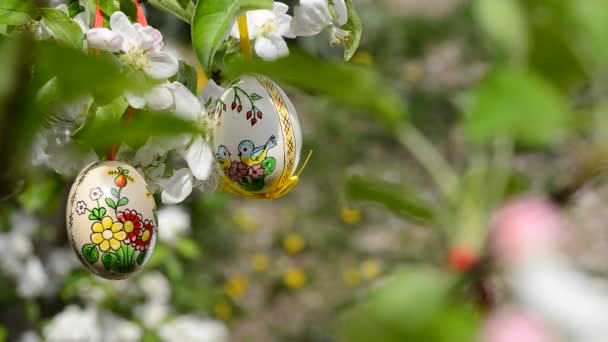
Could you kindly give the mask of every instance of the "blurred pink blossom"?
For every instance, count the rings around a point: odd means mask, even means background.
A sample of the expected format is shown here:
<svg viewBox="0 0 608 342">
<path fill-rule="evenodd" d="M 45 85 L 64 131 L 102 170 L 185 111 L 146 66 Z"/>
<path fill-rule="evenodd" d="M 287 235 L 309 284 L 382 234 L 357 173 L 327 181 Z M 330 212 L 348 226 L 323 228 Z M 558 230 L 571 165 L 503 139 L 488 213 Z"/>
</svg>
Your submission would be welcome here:
<svg viewBox="0 0 608 342">
<path fill-rule="evenodd" d="M 546 200 L 538 197 L 527 197 L 514 200 L 507 204 L 496 212 L 492 222 L 491 245 L 492 250 L 499 262 L 511 264 L 527 258 L 533 253 L 540 253 L 557 249 L 563 230 L 563 222 L 558 208 Z"/>
<path fill-rule="evenodd" d="M 481 336 L 481 342 L 550 342 L 555 341 L 551 336 L 550 332 L 544 324 L 539 320 L 525 313 L 512 310 L 504 310 L 493 313 L 487 321 Z"/>
</svg>

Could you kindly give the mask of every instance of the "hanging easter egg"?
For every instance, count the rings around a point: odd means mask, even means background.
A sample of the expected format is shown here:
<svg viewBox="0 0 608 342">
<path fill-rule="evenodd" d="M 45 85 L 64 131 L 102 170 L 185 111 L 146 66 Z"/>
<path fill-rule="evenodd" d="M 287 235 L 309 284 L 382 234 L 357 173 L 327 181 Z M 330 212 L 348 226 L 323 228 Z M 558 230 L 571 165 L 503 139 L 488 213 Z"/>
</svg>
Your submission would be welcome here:
<svg viewBox="0 0 608 342">
<path fill-rule="evenodd" d="M 157 235 L 157 219 L 155 201 L 148 189 L 144 178 L 132 167 L 124 163 L 113 161 L 99 161 L 88 166 L 78 175 L 70 191 L 66 212 L 67 235 L 71 245 L 82 263 L 96 275 L 109 279 L 123 279 L 140 270 L 151 256 L 155 246 Z"/>
<path fill-rule="evenodd" d="M 288 192 L 297 184 L 297 178 L 294 174 L 299 163 L 302 144 L 302 135 L 296 110 L 284 92 L 276 83 L 264 76 L 256 74 L 242 76 L 233 82 L 217 101 L 215 115 L 217 125 L 213 135 L 215 157 L 223 172 L 222 185 L 227 192 L 245 197 L 257 199 L 271 199 L 279 197 Z"/>
</svg>

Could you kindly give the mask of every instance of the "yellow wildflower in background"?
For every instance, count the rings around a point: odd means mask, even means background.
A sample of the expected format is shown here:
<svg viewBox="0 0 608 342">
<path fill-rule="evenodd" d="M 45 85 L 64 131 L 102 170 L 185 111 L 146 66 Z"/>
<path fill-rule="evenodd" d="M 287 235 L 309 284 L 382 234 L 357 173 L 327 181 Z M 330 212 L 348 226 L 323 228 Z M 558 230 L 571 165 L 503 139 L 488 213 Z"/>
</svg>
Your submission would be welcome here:
<svg viewBox="0 0 608 342">
<path fill-rule="evenodd" d="M 251 264 L 254 270 L 258 272 L 263 272 L 267 270 L 268 270 L 270 262 L 269 258 L 264 254 L 259 253 L 254 255 L 251 259 Z"/>
<path fill-rule="evenodd" d="M 359 271 L 354 268 L 350 268 L 344 271 L 342 276 L 345 283 L 350 286 L 355 286 L 359 285 L 361 281 L 361 277 Z"/>
<path fill-rule="evenodd" d="M 293 268 L 284 273 L 283 279 L 285 286 L 290 289 L 298 289 L 304 286 L 306 282 L 306 275 L 301 269 L 297 268 Z"/>
<path fill-rule="evenodd" d="M 283 239 L 283 246 L 285 250 L 286 251 L 290 254 L 294 255 L 299 253 L 304 249 L 305 243 L 304 239 L 301 235 L 293 233 L 288 235 Z"/>
<path fill-rule="evenodd" d="M 229 304 L 222 302 L 215 304 L 214 310 L 215 316 L 220 319 L 226 321 L 230 320 L 232 316 L 232 308 Z"/>
<path fill-rule="evenodd" d="M 225 292 L 231 299 L 236 301 L 244 297 L 248 289 L 248 279 L 245 275 L 240 275 L 230 279 L 225 286 Z"/>
<path fill-rule="evenodd" d="M 361 214 L 359 210 L 355 208 L 353 208 L 343 207 L 341 213 L 342 221 L 347 224 L 353 225 L 359 223 L 361 219 Z"/>
<path fill-rule="evenodd" d="M 374 260 L 366 260 L 368 261 L 364 261 L 360 266 L 360 269 L 361 273 L 366 279 L 371 280 L 376 278 L 382 271 L 382 267 L 380 263 L 378 261 Z"/>
<path fill-rule="evenodd" d="M 256 230 L 257 226 L 257 221 L 254 215 L 244 209 L 239 208 L 233 211 L 233 219 L 236 224 L 241 228 L 246 231 L 251 232 Z"/>
</svg>

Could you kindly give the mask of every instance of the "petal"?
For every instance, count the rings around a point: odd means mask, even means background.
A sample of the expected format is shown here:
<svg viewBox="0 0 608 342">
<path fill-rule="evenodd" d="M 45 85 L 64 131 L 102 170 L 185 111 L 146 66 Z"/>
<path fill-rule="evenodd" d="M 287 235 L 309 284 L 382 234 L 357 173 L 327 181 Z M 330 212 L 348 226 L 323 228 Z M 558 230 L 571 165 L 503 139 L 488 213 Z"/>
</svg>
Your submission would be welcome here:
<svg viewBox="0 0 608 342">
<path fill-rule="evenodd" d="M 99 246 L 100 250 L 103 252 L 107 251 L 110 247 L 110 242 L 109 244 L 108 240 L 104 240 Z"/>
<path fill-rule="evenodd" d="M 154 79 L 160 80 L 169 78 L 173 76 L 178 72 L 179 64 L 176 58 L 169 54 L 161 52 L 151 52 L 149 56 L 149 65 L 144 68 L 144 72 L 150 77 Z"/>
<path fill-rule="evenodd" d="M 112 225 L 111 229 L 113 232 L 117 232 L 123 229 L 123 223 L 119 222 L 114 222 Z"/>
<path fill-rule="evenodd" d="M 200 180 L 204 180 L 208 179 L 211 173 L 214 161 L 212 149 L 209 143 L 204 140 L 199 134 L 187 149 L 181 153 L 182 156 L 186 161 L 194 177 Z"/>
<path fill-rule="evenodd" d="M 117 240 L 115 238 L 111 238 L 109 241 L 110 246 L 113 250 L 117 251 L 116 250 L 120 249 L 121 245 L 121 243 Z"/>
<path fill-rule="evenodd" d="M 291 31 L 297 36 L 310 36 L 318 34 L 326 27 L 332 24 L 332 18 L 328 6 L 327 0 L 301 0 L 299 6 L 294 7 L 294 16 L 291 22 Z"/>
<path fill-rule="evenodd" d="M 124 231 L 119 231 L 114 234 L 114 238 L 120 241 L 122 241 L 126 239 L 127 235 L 128 234 Z"/>
<path fill-rule="evenodd" d="M 92 234 L 91 235 L 91 242 L 92 242 L 97 245 L 101 243 L 104 240 L 102 234 L 100 233 L 94 233 Z"/>
<path fill-rule="evenodd" d="M 111 217 L 109 216 L 105 216 L 102 220 L 102 222 L 101 223 L 104 229 L 108 229 L 112 227 L 113 221 Z"/>
<path fill-rule="evenodd" d="M 176 204 L 182 202 L 192 191 L 192 175 L 189 169 L 183 167 L 182 169 L 175 171 L 172 177 L 168 181 L 161 196 L 162 202 L 166 204 Z"/>
<path fill-rule="evenodd" d="M 146 101 L 143 96 L 139 96 L 142 94 L 131 93 L 133 92 L 124 91 L 124 95 L 127 100 L 127 101 L 131 107 L 138 109 L 144 108 L 146 104 Z"/>
<path fill-rule="evenodd" d="M 87 41 L 89 47 L 112 52 L 119 52 L 123 43 L 123 37 L 108 29 L 104 28 L 95 28 L 90 30 L 86 33 L 86 37 Z"/>
<path fill-rule="evenodd" d="M 334 0 L 334 2 L 333 2 L 336 15 L 336 23 L 340 26 L 342 26 L 346 24 L 348 20 L 348 17 L 347 8 L 344 0 Z"/>
<path fill-rule="evenodd" d="M 69 15 L 69 11 L 68 6 L 64 4 L 60 4 L 55 7 L 55 9 L 57 9 Z"/>
<path fill-rule="evenodd" d="M 138 47 L 142 50 L 149 51 L 155 44 L 156 38 L 156 34 L 154 33 L 155 29 L 151 26 L 143 27 L 139 23 L 135 23 L 133 27 L 137 33 L 140 43 Z"/>
<path fill-rule="evenodd" d="M 84 34 L 85 33 L 89 30 L 90 14 L 85 11 L 82 12 L 78 14 L 73 18 L 80 27 Z"/>
<path fill-rule="evenodd" d="M 263 59 L 267 61 L 273 61 L 281 57 L 287 56 L 289 52 L 287 45 L 281 36 L 273 36 L 267 37 L 258 37 L 255 42 L 254 47 L 256 54 Z"/>
<path fill-rule="evenodd" d="M 139 47 L 140 43 L 137 31 L 135 29 L 126 15 L 122 12 L 117 11 L 113 13 L 110 19 L 110 25 L 113 31 L 119 35 L 123 37 L 124 40 L 121 49 L 126 52 L 135 47 Z"/>
<path fill-rule="evenodd" d="M 174 97 L 175 105 L 174 113 L 179 117 L 185 120 L 196 121 L 201 111 L 201 106 L 196 96 L 190 92 L 191 91 L 182 84 L 178 82 L 173 82 L 170 87 L 172 91 Z"/>
<path fill-rule="evenodd" d="M 223 93 L 225 92 L 225 88 L 218 86 L 211 78 L 206 84 L 203 90 L 202 104 L 206 106 L 208 102 L 212 109 L 216 104 L 216 100 L 220 98 Z"/>
<path fill-rule="evenodd" d="M 275 15 L 286 14 L 289 8 L 288 5 L 284 4 L 284 3 L 276 1 L 275 3 L 274 1 L 273 12 Z"/>
<path fill-rule="evenodd" d="M 166 83 L 162 85 L 153 87 L 144 97 L 147 104 L 148 108 L 154 111 L 163 111 L 172 110 L 175 106 L 175 101 L 171 91 L 167 88 Z"/>
<path fill-rule="evenodd" d="M 288 38 L 295 38 L 295 35 L 292 33 L 291 28 L 291 23 L 292 17 L 288 15 L 284 14 L 276 17 L 275 22 L 278 31 L 277 34 Z"/>
<path fill-rule="evenodd" d="M 97 222 L 92 225 L 92 230 L 95 232 L 100 233 L 104 231 L 104 229 L 101 223 L 99 222 Z"/>
</svg>

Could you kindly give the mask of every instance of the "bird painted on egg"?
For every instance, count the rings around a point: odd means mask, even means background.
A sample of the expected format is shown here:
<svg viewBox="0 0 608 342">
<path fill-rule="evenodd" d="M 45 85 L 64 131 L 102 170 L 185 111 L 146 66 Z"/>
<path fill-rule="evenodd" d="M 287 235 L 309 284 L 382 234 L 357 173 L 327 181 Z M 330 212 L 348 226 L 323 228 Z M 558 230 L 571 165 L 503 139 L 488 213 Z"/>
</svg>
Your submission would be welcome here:
<svg viewBox="0 0 608 342">
<path fill-rule="evenodd" d="M 243 163 L 248 166 L 251 166 L 262 163 L 266 159 L 268 151 L 269 150 L 277 145 L 276 137 L 273 134 L 264 145 L 258 147 L 254 147 L 254 143 L 249 140 L 245 140 L 240 143 L 238 147 L 238 155 Z"/>
<path fill-rule="evenodd" d="M 223 145 L 218 146 L 218 151 L 215 156 L 217 161 L 219 162 L 223 170 L 224 169 L 230 168 L 231 164 L 231 160 L 230 157 L 231 155 L 227 147 Z"/>
</svg>

